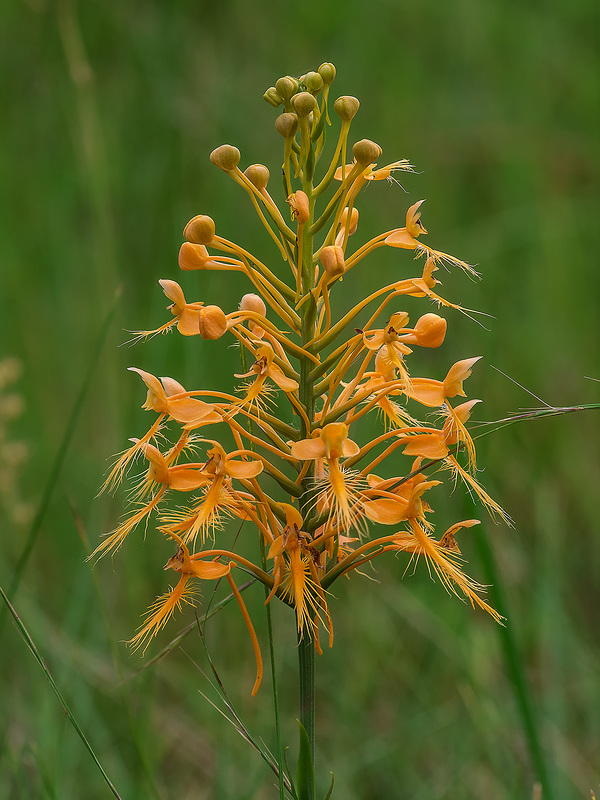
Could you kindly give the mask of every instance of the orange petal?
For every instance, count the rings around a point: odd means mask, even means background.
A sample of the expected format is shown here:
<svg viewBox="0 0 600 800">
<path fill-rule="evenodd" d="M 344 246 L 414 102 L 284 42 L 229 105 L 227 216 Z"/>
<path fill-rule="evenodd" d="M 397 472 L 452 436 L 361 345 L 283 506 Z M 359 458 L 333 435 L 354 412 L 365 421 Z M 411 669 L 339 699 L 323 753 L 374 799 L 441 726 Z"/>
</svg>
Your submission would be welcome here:
<svg viewBox="0 0 600 800">
<path fill-rule="evenodd" d="M 387 245 L 407 249 L 416 249 L 419 245 L 418 241 L 412 236 L 408 232 L 404 227 L 391 233 L 383 242 Z"/>
<path fill-rule="evenodd" d="M 272 365 L 268 371 L 269 376 L 277 386 L 285 392 L 290 392 L 299 388 L 298 382 L 288 377 L 276 366 Z"/>
<path fill-rule="evenodd" d="M 225 462 L 225 471 L 228 475 L 237 479 L 247 479 L 255 477 L 263 471 L 263 464 L 259 461 L 238 461 L 233 459 Z"/>
<path fill-rule="evenodd" d="M 433 379 L 423 378 L 412 378 L 410 384 L 403 389 L 404 393 L 409 397 L 426 406 L 434 408 L 442 406 L 445 400 L 444 383 Z"/>
<path fill-rule="evenodd" d="M 403 451 L 406 455 L 421 456 L 432 459 L 445 458 L 448 454 L 448 448 L 444 436 L 440 433 L 434 434 L 421 434 L 403 438 L 407 443 Z"/>
<path fill-rule="evenodd" d="M 222 564 L 215 561 L 207 561 L 200 559 L 196 560 L 192 557 L 191 572 L 198 578 L 206 580 L 213 580 L 221 578 L 227 575 L 231 570 L 231 564 Z"/>
<path fill-rule="evenodd" d="M 180 333 L 187 336 L 199 335 L 200 331 L 199 326 L 201 309 L 197 308 L 191 308 L 187 306 L 181 310 L 177 326 Z"/>
<path fill-rule="evenodd" d="M 302 460 L 311 460 L 324 457 L 326 450 L 325 444 L 320 437 L 315 439 L 306 439 L 294 443 L 291 448 L 291 454 L 294 458 Z"/>
</svg>

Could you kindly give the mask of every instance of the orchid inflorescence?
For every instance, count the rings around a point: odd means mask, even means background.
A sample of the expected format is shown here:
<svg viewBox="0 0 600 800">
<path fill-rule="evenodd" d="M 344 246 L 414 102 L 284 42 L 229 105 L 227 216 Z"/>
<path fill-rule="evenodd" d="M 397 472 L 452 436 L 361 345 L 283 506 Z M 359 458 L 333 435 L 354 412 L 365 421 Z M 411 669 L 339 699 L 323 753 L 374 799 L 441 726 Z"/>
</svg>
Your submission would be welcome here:
<svg viewBox="0 0 600 800">
<path fill-rule="evenodd" d="M 465 400 L 464 384 L 479 357 L 469 357 L 450 365 L 444 380 L 414 376 L 408 364 L 415 348 L 439 348 L 444 342 L 448 322 L 430 310 L 410 325 L 401 298 L 422 298 L 436 307 L 468 312 L 438 294 L 435 274 L 441 264 L 477 275 L 468 263 L 423 244 L 422 199 L 408 208 L 404 225 L 376 236 L 354 250 L 349 243 L 358 226 L 357 196 L 371 181 L 396 181 L 395 174 L 414 170 L 407 159 L 377 166 L 383 150 L 370 139 L 352 145 L 352 161 L 347 157 L 349 130 L 360 103 L 354 96 L 340 96 L 332 105 L 341 125 L 330 163 L 314 177 L 324 157 L 331 110 L 329 91 L 336 69 L 328 62 L 298 79 L 283 76 L 264 96 L 273 107 L 284 106 L 274 125 L 284 141 L 283 184 L 292 222 L 268 193 L 269 169 L 257 163 L 241 171 L 239 149 L 223 144 L 209 158 L 245 191 L 274 245 L 281 269 L 267 265 L 253 254 L 217 233 L 212 218 L 199 214 L 186 225 L 178 262 L 183 272 L 213 270 L 241 272 L 253 288 L 231 313 L 200 301 L 188 302 L 180 284 L 170 279 L 160 280 L 172 317 L 155 330 L 137 332 L 139 340 L 177 328 L 182 335 L 210 341 L 227 335 L 236 339 L 241 355 L 238 395 L 202 389 L 189 390 L 170 377 L 158 377 L 132 366 L 148 390 L 144 407 L 155 416 L 149 429 L 117 459 L 104 485 L 114 490 L 139 458 L 149 467 L 132 492 L 133 511 L 97 547 L 91 558 L 116 552 L 131 532 L 154 516 L 159 531 L 178 548 L 165 567 L 180 574 L 175 587 L 157 599 L 131 643 L 135 647 L 146 646 L 184 601 L 192 601 L 194 581 L 227 580 L 248 626 L 257 662 L 256 694 L 262 675 L 261 649 L 234 576 L 236 566 L 267 587 L 266 604 L 277 598 L 294 609 L 298 634 L 321 652 L 319 629 L 324 628 L 332 645 L 333 630 L 328 601 L 329 586 L 385 553 L 407 553 L 414 561 L 422 555 L 449 591 L 460 593 L 500 621 L 500 615 L 481 598 L 482 587 L 463 572 L 456 534 L 479 523 L 474 518 L 454 523 L 441 536 L 435 534 L 428 497 L 444 470 L 463 482 L 494 516 L 507 517 L 476 480 L 476 452 L 466 424 L 478 399 Z M 376 289 L 335 321 L 330 298 L 335 285 L 379 247 L 413 251 L 411 276 Z M 254 524 L 258 532 L 256 562 L 217 545 L 225 521 L 232 518 Z M 357 421 L 372 413 L 380 416 L 381 433 L 362 445 L 354 439 Z M 183 496 L 188 502 L 170 511 L 165 502 Z M 433 421 L 418 421 L 419 410 L 435 415 Z"/>
</svg>

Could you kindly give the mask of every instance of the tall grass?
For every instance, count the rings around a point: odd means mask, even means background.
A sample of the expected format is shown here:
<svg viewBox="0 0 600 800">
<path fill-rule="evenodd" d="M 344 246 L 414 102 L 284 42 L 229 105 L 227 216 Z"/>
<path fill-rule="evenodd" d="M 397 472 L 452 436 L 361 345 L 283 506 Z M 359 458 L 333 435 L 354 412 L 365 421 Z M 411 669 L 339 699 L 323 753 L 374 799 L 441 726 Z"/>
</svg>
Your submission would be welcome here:
<svg viewBox="0 0 600 800">
<path fill-rule="evenodd" d="M 486 334 L 467 319 L 452 319 L 456 352 L 431 355 L 431 375 L 469 354 L 485 356 L 469 390 L 486 399 L 478 418 L 494 419 L 541 401 L 559 405 L 598 402 L 600 357 L 597 197 L 598 64 L 593 48 L 599 13 L 595 2 L 508 1 L 330 3 L 293 9 L 273 2 L 76 3 L 71 0 L 11 0 L 0 7 L 2 125 L 0 129 L 0 247 L 2 335 L 0 357 L 18 356 L 24 373 L 14 388 L 25 400 L 26 412 L 11 422 L 7 437 L 27 442 L 30 457 L 18 474 L 20 496 L 40 504 L 117 286 L 124 289 L 19 587 L 11 599 L 73 714 L 121 797 L 272 798 L 272 777 L 249 747 L 199 694 L 209 692 L 205 678 L 179 649 L 148 668 L 119 641 L 131 637 L 142 609 L 163 590 L 150 576 L 155 553 L 125 544 L 118 574 L 107 561 L 93 570 L 83 560 L 120 514 L 120 501 L 95 497 L 109 459 L 144 422 L 138 383 L 124 370 L 129 364 L 191 384 L 225 386 L 225 343 L 215 342 L 213 361 L 199 361 L 194 343 L 167 336 L 147 348 L 120 347 L 129 330 L 160 323 L 164 299 L 156 281 L 174 274 L 183 224 L 196 213 L 210 213 L 224 231 L 268 257 L 271 251 L 239 194 L 208 162 L 207 153 L 225 140 L 240 147 L 244 163 L 267 162 L 273 145 L 263 137 L 270 109 L 259 120 L 255 97 L 279 75 L 331 59 L 338 66 L 338 93 L 356 93 L 363 101 L 352 135 L 374 135 L 390 158 L 407 156 L 424 174 L 403 179 L 408 198 L 397 187 L 373 186 L 360 225 L 366 234 L 393 227 L 416 190 L 427 198 L 423 216 L 444 246 L 478 264 L 485 280 L 478 284 L 443 276 L 445 296 L 492 315 Z M 510 800 L 532 797 L 535 771 L 498 632 L 490 621 L 448 598 L 422 568 L 408 575 L 392 558 L 367 579 L 336 589 L 336 647 L 321 658 L 318 705 L 324 762 L 333 765 L 337 795 L 352 800 L 388 797 Z M 599 420 L 594 411 L 507 428 L 480 443 L 486 486 L 515 519 L 515 530 L 486 524 L 486 534 L 507 602 L 508 621 L 557 799 L 599 793 L 600 690 L 598 628 L 600 553 L 597 518 Z M 0 757 L 0 797 L 104 798 L 108 789 L 12 624 L 5 624 L 0 659 L 3 741 Z M 253 667 L 241 621 L 225 609 L 206 623 L 206 644 L 222 679 L 253 735 L 274 744 L 268 708 L 245 695 Z M 295 741 L 295 640 L 285 608 L 274 609 L 284 742 Z M 7 590 L 27 541 L 27 530 L 2 509 L 0 584 Z M 239 301 L 239 288 L 215 274 L 203 276 L 197 294 L 228 309 Z M 344 304 L 364 295 L 372 277 L 359 271 L 345 280 Z M 475 529 L 463 548 L 474 574 L 486 580 Z M 199 663 L 204 651 L 193 630 L 181 645 Z M 382 272 L 396 269 L 397 261 L 382 256 L 374 262 Z M 265 598 L 249 589 L 244 596 L 258 608 Z"/>
</svg>

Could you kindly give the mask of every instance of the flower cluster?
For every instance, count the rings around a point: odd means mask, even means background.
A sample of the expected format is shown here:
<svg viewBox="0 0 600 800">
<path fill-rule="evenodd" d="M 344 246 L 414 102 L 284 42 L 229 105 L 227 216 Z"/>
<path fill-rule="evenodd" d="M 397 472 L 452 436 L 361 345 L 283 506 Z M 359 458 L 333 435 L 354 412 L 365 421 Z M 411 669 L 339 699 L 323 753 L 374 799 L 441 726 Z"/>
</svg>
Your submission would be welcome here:
<svg viewBox="0 0 600 800">
<path fill-rule="evenodd" d="M 233 312 L 200 301 L 188 302 L 180 284 L 168 278 L 159 282 L 169 302 L 170 318 L 155 330 L 137 332 L 140 339 L 177 328 L 182 335 L 210 341 L 227 335 L 238 342 L 241 359 L 236 394 L 186 388 L 171 377 L 159 377 L 132 367 L 148 391 L 144 407 L 153 417 L 149 429 L 116 460 L 104 487 L 116 488 L 135 461 L 146 461 L 147 469 L 132 491 L 132 511 L 96 548 L 92 558 L 115 552 L 134 529 L 154 518 L 157 528 L 178 550 L 164 567 L 180 574 L 177 584 L 153 604 L 131 644 L 144 647 L 183 602 L 191 600 L 195 582 L 227 579 L 248 626 L 257 661 L 256 693 L 262 674 L 260 650 L 253 626 L 234 579 L 237 566 L 267 587 L 267 603 L 277 598 L 294 609 L 299 636 L 309 638 L 320 653 L 319 631 L 323 626 L 332 645 L 333 631 L 327 596 L 331 584 L 387 552 L 424 558 L 446 587 L 501 620 L 481 596 L 482 587 L 464 573 L 456 534 L 479 523 L 472 519 L 458 521 L 438 535 L 430 519 L 432 490 L 441 485 L 444 472 L 461 481 L 494 515 L 507 516 L 476 481 L 476 452 L 467 424 L 477 399 L 466 399 L 465 382 L 480 357 L 470 356 L 450 365 L 443 380 L 414 375 L 412 352 L 444 345 L 448 322 L 430 308 L 465 310 L 439 295 L 436 272 L 441 264 L 475 275 L 469 264 L 423 243 L 422 200 L 409 205 L 403 226 L 381 233 L 355 249 L 350 244 L 359 224 L 358 195 L 371 181 L 395 181 L 397 173 L 413 170 L 408 160 L 379 165 L 382 149 L 371 140 L 356 141 L 348 154 L 350 125 L 360 101 L 350 96 L 328 99 L 336 68 L 327 63 L 299 78 L 282 77 L 264 95 L 271 106 L 283 108 L 274 125 L 283 139 L 283 185 L 289 215 L 269 194 L 269 169 L 257 163 L 241 171 L 239 149 L 225 144 L 209 156 L 247 195 L 273 244 L 277 267 L 218 234 L 211 216 L 197 215 L 186 225 L 178 263 L 183 272 L 213 270 L 241 272 L 250 289 Z M 412 251 L 405 274 L 355 303 L 340 319 L 334 319 L 330 297 L 337 283 L 379 247 Z M 257 533 L 255 562 L 218 545 L 223 525 L 231 518 L 249 522 Z M 362 416 L 379 415 L 380 434 L 361 444 L 354 432 Z M 405 297 L 422 298 L 429 307 L 412 323 L 403 306 Z M 325 167 L 325 143 L 335 114 L 341 122 L 333 152 Z"/>
</svg>

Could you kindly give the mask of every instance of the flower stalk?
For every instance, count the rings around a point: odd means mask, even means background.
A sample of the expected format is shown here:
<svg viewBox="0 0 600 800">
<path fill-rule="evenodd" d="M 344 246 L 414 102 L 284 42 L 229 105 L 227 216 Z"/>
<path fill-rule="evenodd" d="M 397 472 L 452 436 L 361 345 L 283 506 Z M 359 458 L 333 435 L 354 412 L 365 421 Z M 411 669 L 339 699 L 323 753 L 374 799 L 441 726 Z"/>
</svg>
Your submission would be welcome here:
<svg viewBox="0 0 600 800">
<path fill-rule="evenodd" d="M 298 640 L 300 748 L 297 777 L 300 797 L 314 797 L 316 656 L 322 654 L 322 642 L 333 645 L 333 625 L 326 591 L 338 578 L 355 576 L 357 568 L 389 553 L 424 559 L 448 591 L 462 596 L 500 622 L 502 617 L 482 599 L 483 587 L 465 574 L 455 534 L 479 523 L 473 519 L 452 523 L 440 537 L 431 521 L 430 490 L 442 487 L 445 472 L 465 483 L 487 509 L 502 516 L 502 511 L 475 480 L 476 448 L 467 426 L 477 400 L 468 400 L 463 384 L 479 359 L 472 356 L 453 363 L 443 380 L 422 376 L 420 352 L 444 345 L 448 323 L 430 307 L 464 310 L 434 292 L 434 273 L 441 263 L 475 275 L 468 263 L 423 244 L 422 199 L 403 210 L 397 227 L 353 248 L 353 237 L 359 226 L 360 192 L 372 182 L 395 182 L 394 172 L 413 170 L 406 158 L 378 167 L 383 150 L 367 138 L 350 145 L 351 123 L 361 104 L 351 96 L 336 98 L 330 116 L 329 92 L 336 72 L 332 64 L 298 78 L 284 76 L 264 94 L 269 105 L 284 108 L 274 125 L 284 140 L 282 169 L 284 193 L 281 209 L 267 189 L 270 172 L 258 163 L 240 170 L 241 151 L 227 144 L 213 150 L 210 159 L 242 188 L 269 237 L 281 268 L 216 233 L 213 219 L 202 213 L 186 225 L 178 263 L 185 274 L 213 270 L 236 273 L 250 284 L 237 309 L 227 311 L 200 300 L 188 301 L 194 290 L 167 279 L 160 281 L 171 317 L 153 330 L 138 332 L 139 339 L 176 330 L 193 344 L 229 336 L 239 346 L 242 372 L 231 375 L 240 382 L 234 393 L 185 388 L 174 379 L 133 368 L 148 390 L 143 408 L 154 416 L 147 430 L 118 457 L 104 488 L 117 488 L 137 461 L 148 467 L 132 490 L 132 510 L 97 547 L 92 559 L 117 551 L 143 525 L 154 526 L 177 550 L 165 567 L 178 573 L 178 584 L 156 600 L 131 644 L 145 649 L 181 605 L 194 602 L 194 586 L 225 577 L 246 624 L 257 667 L 251 694 L 258 693 L 263 672 L 260 644 L 235 576 L 244 570 L 264 586 L 266 610 L 275 599 L 291 607 Z M 336 320 L 330 299 L 343 277 L 350 282 L 374 249 L 386 248 L 398 278 L 357 301 Z M 224 527 L 236 521 L 255 531 L 255 558 L 218 546 Z M 429 305 L 412 324 L 403 305 L 406 296 Z M 357 420 L 371 418 L 379 430 L 360 443 Z M 329 163 L 325 163 L 332 117 L 341 124 Z M 267 614 L 271 668 L 275 693 L 274 630 Z M 275 696 L 281 797 L 284 787 L 277 701 Z M 290 225 L 283 220 L 286 204 L 292 217 Z"/>
</svg>

